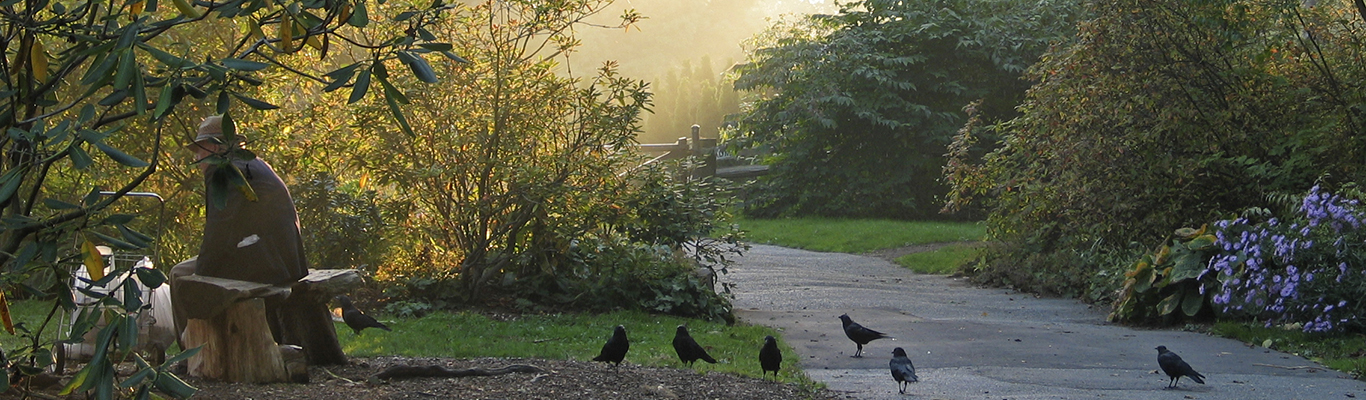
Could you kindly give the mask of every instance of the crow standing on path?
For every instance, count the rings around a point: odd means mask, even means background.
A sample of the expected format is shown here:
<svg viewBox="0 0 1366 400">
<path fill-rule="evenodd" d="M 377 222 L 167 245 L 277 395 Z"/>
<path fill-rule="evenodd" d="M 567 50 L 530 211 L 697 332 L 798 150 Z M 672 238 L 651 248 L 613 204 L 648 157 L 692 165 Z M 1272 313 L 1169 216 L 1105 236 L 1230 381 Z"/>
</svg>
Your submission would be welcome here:
<svg viewBox="0 0 1366 400">
<path fill-rule="evenodd" d="M 770 335 L 765 337 L 765 343 L 759 353 L 759 358 L 763 374 L 766 375 L 768 371 L 773 371 L 776 380 L 779 371 L 782 358 L 781 352 L 776 343 L 776 339 Z"/>
<path fill-rule="evenodd" d="M 853 322 L 847 314 L 839 316 L 842 322 L 844 331 L 849 339 L 853 341 L 857 344 L 857 352 L 851 357 L 861 358 L 863 345 L 877 339 L 890 337 L 877 331 L 866 328 L 857 323 Z"/>
<path fill-rule="evenodd" d="M 375 319 L 365 314 L 354 306 L 350 298 L 345 295 L 340 295 L 335 298 L 341 303 L 343 321 L 347 326 L 354 330 L 354 334 L 359 335 L 364 328 L 378 328 L 387 331 L 393 331 L 388 327 Z"/>
<path fill-rule="evenodd" d="M 899 392 L 905 395 L 905 390 L 908 384 L 912 382 L 918 382 L 918 378 L 911 360 L 907 356 L 906 352 L 902 348 L 898 347 L 893 350 L 893 356 L 889 363 L 890 371 L 892 376 L 899 386 Z"/>
<path fill-rule="evenodd" d="M 706 352 L 706 350 L 693 339 L 684 325 L 679 325 L 676 330 L 676 334 L 672 342 L 674 348 L 681 361 L 691 366 L 696 361 L 700 359 L 709 363 L 714 364 L 718 362 Z"/>
<path fill-rule="evenodd" d="M 612 336 L 604 345 L 599 355 L 591 360 L 594 361 L 615 363 L 614 370 L 619 367 L 629 349 L 629 343 L 624 326 L 619 325 L 614 328 Z"/>
<path fill-rule="evenodd" d="M 1158 352 L 1158 363 L 1163 372 L 1169 376 L 1170 380 L 1169 384 L 1166 388 L 1173 388 L 1179 383 L 1179 379 L 1184 376 L 1189 378 L 1200 384 L 1206 384 L 1203 380 L 1204 376 L 1197 372 L 1178 355 L 1170 351 L 1164 346 L 1158 346 L 1155 348 Z"/>
</svg>

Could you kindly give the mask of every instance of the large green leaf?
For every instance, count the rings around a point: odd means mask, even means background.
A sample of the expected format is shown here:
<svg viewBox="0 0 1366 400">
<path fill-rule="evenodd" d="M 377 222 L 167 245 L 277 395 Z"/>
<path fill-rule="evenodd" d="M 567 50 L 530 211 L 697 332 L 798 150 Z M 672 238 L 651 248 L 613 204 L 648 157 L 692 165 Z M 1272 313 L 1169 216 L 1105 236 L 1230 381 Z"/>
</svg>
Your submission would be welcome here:
<svg viewBox="0 0 1366 400">
<path fill-rule="evenodd" d="M 24 169 L 21 167 L 15 167 L 6 172 L 3 176 L 0 176 L 0 203 L 7 202 L 14 194 L 18 189 L 23 180 L 22 176 Z"/>
<path fill-rule="evenodd" d="M 1133 279 L 1135 279 L 1135 283 L 1132 288 L 1135 293 L 1142 293 L 1150 290 L 1155 279 L 1155 272 L 1151 264 L 1142 261 L 1136 268 Z"/>
<path fill-rule="evenodd" d="M 258 110 L 269 110 L 278 109 L 279 107 L 264 101 L 235 93 L 233 93 L 233 96 L 244 102 L 249 106 Z"/>
<path fill-rule="evenodd" d="M 434 71 L 428 62 L 420 56 L 407 52 L 398 52 L 398 58 L 410 68 L 418 79 L 427 83 L 435 83 L 439 81 Z"/>
<path fill-rule="evenodd" d="M 1173 283 L 1188 279 L 1196 279 L 1205 269 L 1205 260 L 1201 253 L 1186 250 L 1185 246 L 1174 246 L 1171 259 L 1173 263 L 1171 275 L 1169 279 Z"/>
<path fill-rule="evenodd" d="M 1179 291 L 1176 291 L 1159 302 L 1157 307 L 1159 315 L 1169 315 L 1176 311 L 1176 310 L 1181 303 L 1183 292 Z"/>
<path fill-rule="evenodd" d="M 155 289 L 167 281 L 167 278 L 165 274 L 159 270 L 151 268 L 135 268 L 135 272 L 140 282 L 147 287 Z"/>
<path fill-rule="evenodd" d="M 140 159 L 127 154 L 117 149 L 102 142 L 94 142 L 93 144 L 99 149 L 112 159 L 119 163 L 130 167 L 139 168 L 145 167 L 151 164 Z"/>
<path fill-rule="evenodd" d="M 1204 304 L 1205 297 L 1198 292 L 1199 285 L 1198 283 L 1188 290 L 1182 302 L 1182 311 L 1187 316 L 1194 317 L 1200 310 Z"/>
<path fill-rule="evenodd" d="M 393 116 L 400 126 L 403 132 L 410 137 L 414 137 L 416 136 L 402 111 L 398 101 L 394 96 L 388 96 L 389 93 L 386 89 L 386 94 L 385 99 Z"/>
<path fill-rule="evenodd" d="M 261 62 L 231 58 L 223 58 L 221 61 L 224 66 L 228 68 L 244 71 L 256 71 L 264 69 L 270 66 L 270 64 Z"/>
<path fill-rule="evenodd" d="M 197 388 L 191 386 L 175 375 L 170 373 L 162 373 L 157 376 L 154 384 L 157 389 L 177 399 L 184 399 L 191 398 L 197 392 Z"/>
<path fill-rule="evenodd" d="M 207 191 L 211 205 L 220 210 L 226 208 L 227 199 L 229 194 L 228 190 L 231 190 L 229 178 L 229 172 L 224 170 L 224 166 L 216 166 L 211 169 L 210 177 L 207 184 Z"/>
<path fill-rule="evenodd" d="M 347 24 L 355 27 L 362 28 L 368 25 L 369 21 L 368 12 L 365 4 L 365 0 L 357 0 L 352 14 L 347 20 Z"/>
<path fill-rule="evenodd" d="M 70 159 L 74 167 L 78 170 L 83 170 L 94 164 L 94 160 L 79 144 L 79 142 L 73 142 L 69 149 L 69 153 Z"/>
<path fill-rule="evenodd" d="M 134 250 L 144 248 L 143 246 L 139 246 L 98 232 L 92 231 L 88 231 L 98 237 L 106 243 L 122 250 Z"/>
<path fill-rule="evenodd" d="M 1217 240 L 1215 236 L 1210 234 L 1206 234 L 1194 238 L 1185 244 L 1190 250 L 1197 251 L 1204 250 L 1213 247 Z"/>
<path fill-rule="evenodd" d="M 363 98 L 368 90 L 371 79 L 371 70 L 362 70 L 356 80 L 351 93 L 348 99 L 348 104 L 355 103 Z"/>
</svg>

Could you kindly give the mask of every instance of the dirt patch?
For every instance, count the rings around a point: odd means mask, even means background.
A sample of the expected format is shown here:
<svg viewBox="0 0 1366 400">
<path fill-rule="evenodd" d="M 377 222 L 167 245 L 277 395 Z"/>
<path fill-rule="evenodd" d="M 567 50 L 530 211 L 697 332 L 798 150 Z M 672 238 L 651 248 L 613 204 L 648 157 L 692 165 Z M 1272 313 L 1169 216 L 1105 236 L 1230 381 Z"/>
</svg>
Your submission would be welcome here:
<svg viewBox="0 0 1366 400">
<path fill-rule="evenodd" d="M 186 380 L 201 390 L 193 399 L 289 399 L 293 400 L 360 399 L 818 399 L 824 400 L 841 398 L 829 390 L 807 390 L 796 385 L 720 373 L 701 373 L 691 370 L 623 364 L 618 371 L 603 363 L 559 360 L 482 358 L 471 359 L 380 357 L 367 359 L 354 359 L 352 366 L 310 367 L 310 384 L 276 384 L 262 385 L 207 382 L 191 378 Z M 367 382 L 369 377 L 393 365 L 438 365 L 453 369 L 476 368 L 499 368 L 514 364 L 531 365 L 543 371 L 538 373 L 513 373 L 495 376 L 454 378 L 416 378 L 376 384 Z"/>
</svg>

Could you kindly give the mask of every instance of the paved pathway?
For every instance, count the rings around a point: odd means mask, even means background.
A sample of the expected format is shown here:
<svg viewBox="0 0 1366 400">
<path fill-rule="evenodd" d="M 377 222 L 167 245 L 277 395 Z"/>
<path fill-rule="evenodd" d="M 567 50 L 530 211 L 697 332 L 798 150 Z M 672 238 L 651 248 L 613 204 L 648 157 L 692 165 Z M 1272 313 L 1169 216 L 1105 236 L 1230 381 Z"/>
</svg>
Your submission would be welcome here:
<svg viewBox="0 0 1366 400">
<path fill-rule="evenodd" d="M 810 377 L 853 399 L 939 398 L 943 399 L 1366 399 L 1366 384 L 1299 357 L 1193 332 L 1135 329 L 1105 323 L 1105 311 L 1067 299 L 1043 299 L 1007 290 L 977 288 L 960 279 L 914 273 L 878 258 L 857 255 L 812 252 L 756 244 L 723 279 L 736 285 L 734 306 L 742 320 L 782 329 L 785 341 L 799 354 L 785 354 L 785 361 L 798 359 Z M 1163 390 L 1169 379 L 1157 372 L 1155 346 L 1166 345 L 1207 377 L 1205 386 L 1182 379 L 1179 389 Z M 914 362 L 922 382 L 911 385 L 907 396 L 899 395 L 886 366 L 893 347 L 904 347 Z M 856 346 L 844 336 L 837 316 L 847 312 L 856 322 L 894 336 L 895 340 L 876 340 L 865 347 L 865 358 L 851 358 Z"/>
</svg>

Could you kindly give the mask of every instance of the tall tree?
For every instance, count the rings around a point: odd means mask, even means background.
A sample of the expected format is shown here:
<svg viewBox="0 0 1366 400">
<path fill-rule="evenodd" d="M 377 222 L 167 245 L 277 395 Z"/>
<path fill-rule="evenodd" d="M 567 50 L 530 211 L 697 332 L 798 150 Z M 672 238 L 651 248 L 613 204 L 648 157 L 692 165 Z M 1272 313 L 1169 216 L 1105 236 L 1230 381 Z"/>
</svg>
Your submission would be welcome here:
<svg viewBox="0 0 1366 400">
<path fill-rule="evenodd" d="M 357 150 L 366 170 L 373 171 L 379 183 L 403 189 L 401 199 L 413 204 L 408 224 L 426 239 L 419 247 L 437 268 L 423 268 L 427 274 L 458 280 L 457 292 L 447 294 L 464 301 L 481 300 L 482 290 L 494 283 L 516 283 L 520 277 L 554 277 L 558 268 L 568 268 L 569 248 L 587 232 L 614 222 L 613 195 L 626 191 L 621 173 L 637 157 L 626 150 L 639 130 L 639 114 L 649 105 L 644 83 L 618 76 L 610 64 L 602 67 L 595 76 L 583 80 L 556 75 L 557 56 L 571 49 L 574 41 L 570 28 L 600 9 L 604 0 L 549 6 L 529 3 L 517 6 L 491 1 L 460 14 L 457 22 L 442 25 L 441 34 L 452 37 L 471 64 L 443 63 L 442 68 L 458 78 L 443 89 L 410 93 L 416 120 L 413 136 L 372 121 L 389 115 L 375 104 L 356 116 L 357 131 L 372 143 Z M 634 22 L 627 15 L 622 24 Z"/>
<path fill-rule="evenodd" d="M 225 141 L 238 142 L 235 122 L 246 108 L 269 111 L 277 105 L 251 96 L 254 87 L 285 88 L 310 80 L 336 89 L 351 85 L 354 100 L 365 97 L 374 81 L 390 104 L 390 120 L 407 127 L 388 68 L 410 70 L 423 82 L 437 80 L 426 58 L 435 53 L 458 59 L 426 29 L 451 7 L 443 5 L 376 4 L 365 0 L 268 2 L 261 0 L 198 1 L 178 0 L 160 4 L 157 0 L 62 2 L 9 0 L 0 5 L 0 44 L 6 51 L 0 62 L 0 126 L 7 134 L 0 138 L 0 262 L 3 266 L 0 283 L 6 291 L 56 297 L 53 307 L 74 310 L 68 272 L 81 263 L 97 275 L 103 268 L 95 243 L 127 250 L 148 247 L 154 239 L 128 227 L 135 216 L 109 213 L 110 206 L 156 173 L 168 149 L 179 147 L 183 132 L 170 123 L 179 111 L 205 105 L 224 116 Z M 145 396 L 152 387 L 177 397 L 186 397 L 194 391 L 170 375 L 138 374 L 116 387 L 112 347 L 127 349 L 138 339 L 132 315 L 141 309 L 141 300 L 128 299 L 106 320 L 94 358 L 67 387 L 67 391 L 93 391 L 97 398 L 109 398 L 126 389 Z M 30 346 L 10 350 L 7 358 L 20 373 L 29 374 L 51 363 L 51 344 L 39 340 L 51 319 L 32 332 Z M 344 58 L 353 64 L 328 74 L 291 59 L 304 52 L 326 59 Z M 229 158 L 249 156 L 243 149 L 203 159 L 214 168 L 232 168 Z M 146 282 L 161 282 L 160 272 L 144 268 L 135 272 Z M 129 153 L 116 146 L 132 143 L 150 144 L 149 150 Z M 265 78 L 273 70 L 285 71 L 284 77 Z M 183 119 L 196 121 L 204 115 L 199 111 Z M 235 182 L 243 191 L 251 191 L 240 179 Z M 77 324 L 77 329 L 90 329 L 90 324 Z M 4 328 L 15 333 L 7 318 Z M 384 17 L 371 20 L 371 11 Z"/>
<path fill-rule="evenodd" d="M 679 137 L 687 136 L 692 125 L 699 125 L 703 137 L 714 137 L 727 121 L 740 111 L 738 101 L 739 94 L 733 89 L 728 76 L 715 72 L 712 60 L 705 55 L 694 65 L 692 61 L 684 61 L 678 68 L 671 70 L 663 79 L 656 79 L 653 90 L 654 98 L 653 113 L 646 118 L 645 128 L 641 135 L 641 142 L 670 142 Z"/>
<path fill-rule="evenodd" d="M 935 197 L 945 192 L 937 181 L 949 137 L 963 123 L 963 107 L 975 99 L 987 99 L 983 111 L 996 118 L 1007 116 L 1028 85 L 1018 77 L 1052 41 L 1068 34 L 1073 16 L 1071 1 L 957 0 L 919 2 L 868 0 L 842 4 L 839 14 L 817 15 L 778 25 L 760 38 L 748 62 L 738 67 L 737 88 L 758 93 L 741 124 L 741 131 L 751 142 L 773 148 L 772 173 L 760 181 L 762 188 L 746 209 L 760 216 L 804 214 L 838 216 L 919 217 L 936 213 Z"/>
</svg>

